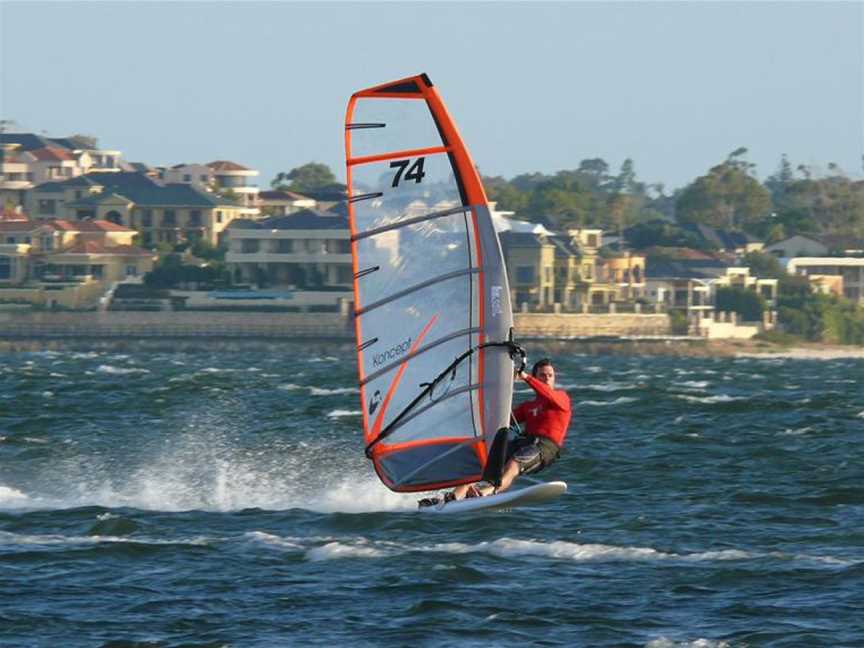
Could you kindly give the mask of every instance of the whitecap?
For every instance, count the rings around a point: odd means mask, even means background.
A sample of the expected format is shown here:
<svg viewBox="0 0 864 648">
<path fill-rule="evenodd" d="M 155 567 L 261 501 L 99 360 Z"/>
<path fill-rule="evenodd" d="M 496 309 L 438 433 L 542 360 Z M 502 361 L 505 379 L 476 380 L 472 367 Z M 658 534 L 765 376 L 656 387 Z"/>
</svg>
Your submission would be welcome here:
<svg viewBox="0 0 864 648">
<path fill-rule="evenodd" d="M 481 552 L 504 558 L 537 557 L 571 560 L 578 562 L 601 561 L 677 561 L 692 562 L 730 560 L 746 560 L 759 557 L 758 555 L 738 550 L 707 551 L 688 554 L 667 553 L 648 547 L 623 547 L 599 544 L 580 544 L 567 541 L 553 541 L 549 542 L 501 538 L 491 542 L 484 542 L 474 545 L 459 543 L 445 543 L 437 546 L 438 550 L 450 551 L 454 553 L 466 553 Z"/>
<path fill-rule="evenodd" d="M 287 383 L 285 384 L 280 384 L 277 388 L 281 390 L 290 391 L 301 389 L 304 387 L 293 383 Z"/>
<path fill-rule="evenodd" d="M 703 397 L 680 394 L 673 395 L 677 398 L 693 402 L 708 404 L 724 403 L 744 400 L 748 399 L 744 397 L 737 397 L 724 394 Z"/>
<path fill-rule="evenodd" d="M 682 387 L 695 389 L 699 390 L 703 390 L 710 385 L 710 381 L 685 381 L 678 383 L 673 383 L 673 385 Z"/>
<path fill-rule="evenodd" d="M 357 558 L 380 558 L 390 554 L 378 547 L 368 545 L 364 543 L 358 544 L 347 544 L 340 542 L 331 542 L 322 546 L 307 550 L 305 557 L 306 559 L 312 561 L 320 561 L 336 559 Z"/>
<path fill-rule="evenodd" d="M 121 375 L 140 373 L 150 373 L 149 369 L 139 368 L 125 368 L 102 364 L 95 371 L 102 373 Z"/>
<path fill-rule="evenodd" d="M 244 533 L 245 537 L 255 542 L 266 545 L 281 548 L 279 549 L 301 550 L 305 547 L 293 539 L 286 538 L 264 532 L 256 531 Z"/>
<path fill-rule="evenodd" d="M 329 389 L 311 386 L 309 387 L 310 395 L 315 396 L 325 396 L 342 394 L 353 393 L 359 393 L 359 389 L 355 387 L 345 387 Z"/>
<path fill-rule="evenodd" d="M 21 491 L 10 487 L 0 486 L 0 507 L 12 506 L 16 507 L 21 506 L 26 506 L 30 501 L 29 497 Z"/>
<path fill-rule="evenodd" d="M 590 384 L 579 386 L 573 386 L 573 387 L 587 390 L 605 392 L 621 391 L 638 389 L 639 385 L 634 383 L 614 382 L 607 383 Z"/>
<path fill-rule="evenodd" d="M 645 645 L 645 648 L 728 648 L 732 645 L 724 641 L 718 641 L 702 638 L 692 640 L 675 641 L 663 636 L 651 641 Z"/>
<path fill-rule="evenodd" d="M 333 419 L 338 418 L 358 416 L 362 415 L 362 411 L 358 410 L 347 410 L 337 409 L 328 413 L 326 417 Z"/>
<path fill-rule="evenodd" d="M 634 397 L 620 397 L 611 401 L 601 401 L 589 400 L 581 401 L 577 404 L 580 406 L 610 406 L 621 405 L 637 401 L 638 399 Z"/>
</svg>

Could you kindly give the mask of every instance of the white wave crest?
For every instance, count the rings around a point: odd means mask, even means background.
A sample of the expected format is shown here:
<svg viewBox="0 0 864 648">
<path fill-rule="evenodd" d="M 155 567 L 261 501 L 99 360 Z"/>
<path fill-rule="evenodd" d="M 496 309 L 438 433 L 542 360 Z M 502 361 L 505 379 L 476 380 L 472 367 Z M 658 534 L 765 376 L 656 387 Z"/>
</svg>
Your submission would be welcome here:
<svg viewBox="0 0 864 648">
<path fill-rule="evenodd" d="M 12 546 L 17 545 L 50 546 L 60 545 L 69 546 L 91 545 L 105 543 L 113 543 L 120 544 L 127 543 L 157 545 L 176 545 L 203 546 L 211 543 L 212 539 L 201 536 L 183 539 L 149 538 L 140 536 L 130 537 L 93 535 L 82 536 L 76 535 L 68 536 L 60 534 L 18 534 L 10 532 L 0 531 L 0 544 Z"/>
<path fill-rule="evenodd" d="M 383 548 L 377 547 L 371 544 L 359 543 L 361 544 L 348 544 L 340 542 L 331 542 L 322 546 L 313 548 L 308 550 L 305 555 L 306 559 L 312 561 L 319 561 L 336 559 L 355 558 L 377 558 L 389 555 Z"/>
<path fill-rule="evenodd" d="M 699 390 L 702 390 L 708 387 L 710 383 L 709 381 L 692 381 L 676 382 L 672 384 L 675 386 Z"/>
<path fill-rule="evenodd" d="M 593 391 L 605 392 L 622 391 L 638 389 L 639 385 L 634 383 L 616 382 L 605 383 L 589 384 L 581 386 L 576 386 L 582 389 Z"/>
<path fill-rule="evenodd" d="M 606 401 L 586 400 L 578 403 L 579 406 L 596 406 L 600 407 L 605 406 L 612 406 L 621 405 L 637 401 L 638 399 L 634 397 L 620 397 L 611 401 Z"/>
<path fill-rule="evenodd" d="M 327 413 L 327 418 L 333 419 L 338 418 L 360 416 L 363 414 L 360 410 L 350 410 L 336 409 Z"/>
<path fill-rule="evenodd" d="M 150 373 L 150 370 L 143 368 L 137 368 L 133 367 L 129 368 L 119 367 L 104 364 L 98 366 L 96 370 L 97 372 L 102 373 L 119 375 L 123 375 L 141 373 L 141 374 Z"/>
<path fill-rule="evenodd" d="M 737 401 L 748 400 L 746 397 L 739 397 L 722 394 L 702 397 L 700 396 L 694 396 L 682 394 L 675 394 L 674 396 L 679 399 L 706 404 L 724 403 Z"/>
<path fill-rule="evenodd" d="M 689 640 L 677 641 L 669 639 L 663 636 L 651 641 L 645 645 L 645 648 L 728 648 L 732 645 L 724 641 L 717 641 L 704 638 L 700 638 L 695 640 Z"/>
<path fill-rule="evenodd" d="M 329 389 L 328 388 L 309 387 L 310 395 L 315 396 L 325 396 L 342 394 L 353 393 L 359 393 L 359 389 L 355 387 L 345 387 Z"/>
<path fill-rule="evenodd" d="M 284 549 L 295 550 L 303 550 L 304 546 L 295 540 L 259 531 L 246 532 L 243 536 L 257 543 Z"/>
<path fill-rule="evenodd" d="M 662 552 L 652 548 L 636 547 L 622 547 L 598 544 L 580 544 L 567 541 L 554 541 L 548 542 L 503 538 L 490 542 L 485 542 L 474 545 L 467 545 L 456 543 L 440 545 L 457 553 L 482 552 L 500 557 L 511 558 L 529 556 L 571 560 L 576 562 L 591 561 L 657 561 L 674 560 L 690 562 L 725 560 L 742 560 L 754 558 L 754 554 L 736 550 L 713 551 L 689 554 L 678 554 Z"/>
<path fill-rule="evenodd" d="M 11 508 L 24 507 L 28 506 L 30 502 L 30 498 L 25 494 L 19 490 L 13 488 L 0 485 L 0 508 Z"/>
</svg>

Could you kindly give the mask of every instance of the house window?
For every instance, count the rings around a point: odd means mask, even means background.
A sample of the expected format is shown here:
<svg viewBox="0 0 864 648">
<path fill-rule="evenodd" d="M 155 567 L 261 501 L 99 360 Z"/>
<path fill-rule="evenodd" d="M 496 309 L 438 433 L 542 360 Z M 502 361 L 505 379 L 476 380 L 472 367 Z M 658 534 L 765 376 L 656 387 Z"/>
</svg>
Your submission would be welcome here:
<svg viewBox="0 0 864 648">
<path fill-rule="evenodd" d="M 350 267 L 344 266 L 337 266 L 337 275 L 336 279 L 337 283 L 342 284 L 351 284 L 353 280 L 353 273 Z"/>
<path fill-rule="evenodd" d="M 242 239 L 241 253 L 257 253 L 259 250 L 259 241 L 254 239 Z"/>
<path fill-rule="evenodd" d="M 184 174 L 183 178 L 184 182 L 191 182 L 191 175 L 189 174 Z"/>
<path fill-rule="evenodd" d="M 104 266 L 100 265 L 91 265 L 90 268 L 90 274 L 96 279 L 102 279 L 104 272 L 103 273 Z"/>
<path fill-rule="evenodd" d="M 221 211 L 216 211 L 216 222 L 218 223 L 222 223 L 223 221 L 223 212 Z"/>
<path fill-rule="evenodd" d="M 164 212 L 162 222 L 163 226 L 171 227 L 176 226 L 176 211 L 167 209 Z"/>
<path fill-rule="evenodd" d="M 544 279 L 546 283 L 551 283 L 553 279 L 553 269 L 549 267 L 545 267 L 547 268 L 544 268 Z"/>
<path fill-rule="evenodd" d="M 13 265 L 13 258 L 6 256 L 0 256 L 0 280 L 7 280 L 11 279 L 12 275 Z"/>
<path fill-rule="evenodd" d="M 293 241 L 291 240 L 281 239 L 277 241 L 276 253 L 293 253 Z"/>
<path fill-rule="evenodd" d="M 141 215 L 141 227 L 152 227 L 152 209 L 143 209 Z"/>
<path fill-rule="evenodd" d="M 15 237 L 11 236 L 10 236 L 6 238 L 6 243 L 9 244 L 14 244 L 17 242 L 16 241 Z"/>
<path fill-rule="evenodd" d="M 125 272 L 127 276 L 137 276 L 138 274 L 138 269 L 136 265 L 131 264 L 126 266 L 126 268 Z"/>
<path fill-rule="evenodd" d="M 208 179 L 208 176 L 206 175 L 200 175 L 200 180 L 202 183 L 206 183 Z"/>
<path fill-rule="evenodd" d="M 56 210 L 56 201 L 48 199 L 40 199 L 38 203 L 38 210 L 40 214 L 50 215 L 55 214 Z"/>
<path fill-rule="evenodd" d="M 53 238 L 49 235 L 42 235 L 40 238 L 40 245 L 41 249 L 46 250 L 52 250 L 54 247 L 53 242 Z"/>
<path fill-rule="evenodd" d="M 534 270 L 533 266 L 517 266 L 516 271 L 516 279 L 517 283 L 524 284 L 534 284 Z"/>
<path fill-rule="evenodd" d="M 191 210 L 189 214 L 189 227 L 197 227 L 201 225 L 201 210 Z"/>
<path fill-rule="evenodd" d="M 598 236 L 595 234 L 590 234 L 587 238 L 587 243 L 588 247 L 597 247 L 598 245 Z"/>
</svg>

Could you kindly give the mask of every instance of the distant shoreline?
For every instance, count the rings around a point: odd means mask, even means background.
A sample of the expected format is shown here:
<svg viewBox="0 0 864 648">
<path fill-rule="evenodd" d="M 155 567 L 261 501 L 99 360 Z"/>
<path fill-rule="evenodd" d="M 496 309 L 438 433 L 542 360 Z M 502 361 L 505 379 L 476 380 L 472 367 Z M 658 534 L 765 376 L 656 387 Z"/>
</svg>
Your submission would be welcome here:
<svg viewBox="0 0 864 648">
<path fill-rule="evenodd" d="M 541 353 L 552 355 L 570 354 L 647 356 L 753 358 L 769 359 L 774 358 L 828 360 L 846 358 L 864 359 L 864 347 L 849 345 L 830 345 L 814 343 L 796 343 L 793 347 L 757 340 L 707 340 L 695 338 L 640 339 L 627 338 L 575 339 L 545 338 L 530 338 L 522 341 L 531 356 Z M 342 338 L 246 338 L 178 338 L 164 337 L 95 339 L 91 337 L 73 338 L 65 337 L 61 339 L 0 339 L 0 352 L 77 351 L 112 351 L 117 352 L 142 350 L 168 352 L 176 351 L 193 352 L 217 351 L 236 352 L 251 349 L 269 349 L 277 353 L 282 349 L 293 349 L 298 346 L 325 355 L 336 353 L 351 353 L 355 348 L 353 341 Z"/>
</svg>

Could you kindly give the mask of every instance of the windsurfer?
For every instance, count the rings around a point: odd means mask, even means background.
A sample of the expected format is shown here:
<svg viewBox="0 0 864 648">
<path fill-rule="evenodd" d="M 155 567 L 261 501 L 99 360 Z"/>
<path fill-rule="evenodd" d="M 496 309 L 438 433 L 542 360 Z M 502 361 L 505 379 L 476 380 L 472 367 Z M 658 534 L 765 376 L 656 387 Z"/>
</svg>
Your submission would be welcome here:
<svg viewBox="0 0 864 648">
<path fill-rule="evenodd" d="M 555 390 L 555 369 L 548 357 L 535 362 L 530 375 L 521 370 L 517 376 L 525 381 L 535 392 L 535 398 L 520 405 L 514 409 L 514 417 L 518 423 L 524 423 L 524 431 L 509 446 L 498 486 L 482 482 L 459 486 L 445 496 L 445 501 L 505 492 L 518 476 L 539 472 L 553 463 L 558 457 L 567 435 L 571 414 L 570 399 L 565 390 Z"/>
</svg>

